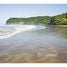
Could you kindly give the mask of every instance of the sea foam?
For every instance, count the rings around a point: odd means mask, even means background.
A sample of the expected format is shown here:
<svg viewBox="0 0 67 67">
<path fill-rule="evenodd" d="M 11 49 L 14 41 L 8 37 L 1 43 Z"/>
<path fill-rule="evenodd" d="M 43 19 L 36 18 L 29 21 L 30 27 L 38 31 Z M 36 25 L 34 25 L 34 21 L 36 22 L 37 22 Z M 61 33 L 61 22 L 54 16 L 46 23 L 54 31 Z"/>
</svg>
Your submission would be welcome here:
<svg viewBox="0 0 67 67">
<path fill-rule="evenodd" d="M 46 28 L 45 26 L 37 25 L 39 26 L 33 25 L 3 25 L 5 26 L 0 26 L 0 39 L 8 38 L 18 33 L 26 31 L 36 30 Z"/>
</svg>

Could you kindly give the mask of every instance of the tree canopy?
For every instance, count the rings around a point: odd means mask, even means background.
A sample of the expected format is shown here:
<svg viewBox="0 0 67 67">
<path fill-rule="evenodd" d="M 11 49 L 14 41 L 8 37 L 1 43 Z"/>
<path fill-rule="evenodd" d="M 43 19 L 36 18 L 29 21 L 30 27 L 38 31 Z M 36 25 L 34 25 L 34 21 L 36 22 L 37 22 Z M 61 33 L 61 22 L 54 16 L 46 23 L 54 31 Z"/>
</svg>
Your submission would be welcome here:
<svg viewBox="0 0 67 67">
<path fill-rule="evenodd" d="M 9 18 L 6 22 L 6 24 L 44 24 L 57 25 L 67 25 L 67 13 L 64 13 L 59 15 L 53 16 L 39 16 L 35 17 L 23 18 L 14 18 L 16 17 L 12 18 Z"/>
</svg>

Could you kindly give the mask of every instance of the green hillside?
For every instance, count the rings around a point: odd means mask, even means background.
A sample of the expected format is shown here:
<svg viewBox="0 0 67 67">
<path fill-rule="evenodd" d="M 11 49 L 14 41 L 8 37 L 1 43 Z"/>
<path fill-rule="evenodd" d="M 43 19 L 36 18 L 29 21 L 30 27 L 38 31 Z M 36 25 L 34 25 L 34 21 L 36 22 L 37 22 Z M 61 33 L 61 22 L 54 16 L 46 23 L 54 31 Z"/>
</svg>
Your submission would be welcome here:
<svg viewBox="0 0 67 67">
<path fill-rule="evenodd" d="M 57 25 L 67 25 L 67 13 L 63 13 L 63 14 L 50 17 L 51 16 L 39 16 L 35 17 L 23 18 L 9 18 L 6 22 L 6 24 L 44 24 Z"/>
</svg>

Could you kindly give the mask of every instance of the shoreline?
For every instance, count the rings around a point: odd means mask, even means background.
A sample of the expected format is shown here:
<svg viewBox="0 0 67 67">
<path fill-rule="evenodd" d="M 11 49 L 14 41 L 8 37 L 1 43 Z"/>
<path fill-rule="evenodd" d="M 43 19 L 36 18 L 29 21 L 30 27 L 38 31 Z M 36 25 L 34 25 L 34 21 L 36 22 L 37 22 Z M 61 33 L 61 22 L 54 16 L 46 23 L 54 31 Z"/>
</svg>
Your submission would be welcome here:
<svg viewBox="0 0 67 67">
<path fill-rule="evenodd" d="M 31 30 L 43 29 L 43 28 L 47 28 L 45 26 L 36 26 L 36 25 L 4 25 L 6 27 L 4 28 L 1 26 L 2 27 L 2 30 L 0 30 L 0 39 L 8 38 L 18 33 L 20 33 L 20 32 L 31 31 Z M 3 30 L 8 29 L 10 27 L 10 29 L 6 31 Z M 1 29 L 1 28 L 0 29 Z M 12 28 L 12 29 L 11 28 Z"/>
</svg>

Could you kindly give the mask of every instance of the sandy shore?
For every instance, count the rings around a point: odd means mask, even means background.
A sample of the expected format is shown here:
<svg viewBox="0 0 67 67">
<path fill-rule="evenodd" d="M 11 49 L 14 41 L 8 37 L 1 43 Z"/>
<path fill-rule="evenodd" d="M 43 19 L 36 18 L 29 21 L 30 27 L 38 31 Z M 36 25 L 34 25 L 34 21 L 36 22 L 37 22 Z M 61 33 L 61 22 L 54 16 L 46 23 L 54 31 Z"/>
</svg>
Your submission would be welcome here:
<svg viewBox="0 0 67 67">
<path fill-rule="evenodd" d="M 25 32 L 23 31 L 28 31 L 32 30 L 46 28 L 42 26 L 29 25 L 7 25 L 5 26 L 0 26 L 0 39 L 8 38 L 16 34 L 16 33 Z"/>
</svg>

